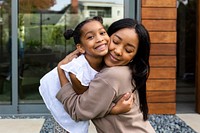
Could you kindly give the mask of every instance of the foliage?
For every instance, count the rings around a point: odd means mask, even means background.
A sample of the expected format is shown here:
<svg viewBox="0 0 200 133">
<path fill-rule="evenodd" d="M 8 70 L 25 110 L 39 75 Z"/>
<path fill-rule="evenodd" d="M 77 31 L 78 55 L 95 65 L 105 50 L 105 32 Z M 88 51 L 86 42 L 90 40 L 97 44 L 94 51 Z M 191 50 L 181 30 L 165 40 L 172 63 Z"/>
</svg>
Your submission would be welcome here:
<svg viewBox="0 0 200 133">
<path fill-rule="evenodd" d="M 61 39 L 62 41 L 64 30 L 64 26 L 54 26 L 51 36 L 53 43 L 54 44 L 61 44 L 62 43 Z"/>
<path fill-rule="evenodd" d="M 38 10 L 44 10 L 48 9 L 53 6 L 56 2 L 56 0 L 19 0 L 19 6 L 20 4 L 19 8 L 19 12 L 22 13 L 27 13 Z"/>
<path fill-rule="evenodd" d="M 31 40 L 27 42 L 26 43 L 26 47 L 37 47 L 41 45 L 41 43 L 39 41 L 35 40 Z"/>
</svg>

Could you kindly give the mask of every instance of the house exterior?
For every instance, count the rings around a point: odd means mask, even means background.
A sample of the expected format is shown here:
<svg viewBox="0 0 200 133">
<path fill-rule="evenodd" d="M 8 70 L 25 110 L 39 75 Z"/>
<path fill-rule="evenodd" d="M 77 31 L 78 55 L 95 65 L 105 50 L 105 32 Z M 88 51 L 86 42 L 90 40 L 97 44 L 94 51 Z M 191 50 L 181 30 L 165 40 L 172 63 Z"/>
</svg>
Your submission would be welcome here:
<svg viewBox="0 0 200 133">
<path fill-rule="evenodd" d="M 150 63 L 151 69 L 150 75 L 149 79 L 147 83 L 148 91 L 147 93 L 148 97 L 148 102 L 150 110 L 150 113 L 167 114 L 176 114 L 176 33 L 177 35 L 176 29 L 177 11 L 176 4 L 176 0 L 165 0 L 160 1 L 146 0 L 142 0 L 142 15 L 141 13 L 142 22 L 146 27 L 149 30 L 152 44 L 151 49 Z"/>
<path fill-rule="evenodd" d="M 121 4 L 120 4 L 113 2 L 94 1 L 91 1 L 79 0 L 79 3 L 83 5 L 83 14 L 85 18 L 95 16 L 102 16 L 104 19 L 104 24 L 106 25 L 110 25 L 112 22 L 117 20 L 123 17 L 124 13 L 123 5 Z"/>
<path fill-rule="evenodd" d="M 67 7 L 65 12 L 66 12 L 60 19 L 57 23 L 57 25 L 62 25 L 66 24 L 69 25 L 70 23 L 71 22 L 69 20 L 77 18 L 79 19 L 76 21 L 80 22 L 86 18 L 97 16 L 102 16 L 104 21 L 104 25 L 110 25 L 112 22 L 117 20 L 123 17 L 124 13 L 124 11 L 123 4 L 118 3 L 114 2 L 95 1 L 80 0 L 79 1 L 79 10 L 78 14 L 72 14 L 69 12 L 71 4 Z"/>
<path fill-rule="evenodd" d="M 75 24 L 71 20 L 79 22 L 85 18 L 99 15 L 103 17 L 105 25 L 109 25 L 114 21 L 124 17 L 132 17 L 132 13 L 137 7 L 137 14 L 139 14 L 139 21 L 149 30 L 152 46 L 151 44 L 150 63 L 150 75 L 147 84 L 147 97 L 149 108 L 149 114 L 176 114 L 177 106 L 177 73 L 178 69 L 177 64 L 177 25 L 179 25 L 177 22 L 177 0 L 161 0 L 157 1 L 153 0 L 145 0 L 137 1 L 127 0 L 122 4 L 114 2 L 82 0 L 71 0 L 71 5 L 61 12 L 60 13 L 50 12 L 42 13 L 42 16 L 36 13 L 37 19 L 41 19 L 38 24 L 41 24 L 38 28 L 42 27 L 41 20 L 51 20 L 43 22 L 44 23 L 54 25 L 64 25 Z M 18 72 L 17 54 L 17 45 L 12 45 L 13 51 L 13 55 L 8 55 L 15 59 L 8 60 L 13 64 L 12 70 L 14 71 L 13 75 L 12 84 L 5 80 L 6 76 L 1 75 L 3 70 L 9 66 L 3 61 L 9 57 L 5 56 L 8 54 L 5 50 L 4 32 L 3 27 L 10 27 L 1 23 L 5 20 L 0 16 L 0 32 L 1 42 L 0 71 L 0 95 L 4 95 L 5 87 L 9 86 L 13 94 L 8 101 L 5 102 L 0 98 L 0 112 L 5 113 L 31 113 L 43 113 L 48 111 L 42 103 L 27 104 L 23 105 L 23 99 L 21 105 L 20 102 L 20 97 L 16 90 L 22 91 L 20 87 L 16 87 L 21 83 L 18 83 L 17 78 Z M 198 0 L 197 5 L 197 40 L 196 55 L 195 62 L 196 60 L 195 81 L 195 111 L 200 114 L 200 51 L 199 41 L 200 31 L 200 19 L 199 15 L 200 11 L 200 2 Z M 53 61 L 46 59 L 58 58 L 58 53 L 60 58 L 62 57 L 60 51 L 59 52 L 56 45 L 49 54 L 43 51 L 36 55 L 35 53 L 24 55 L 30 58 L 29 62 L 38 65 L 38 61 L 36 64 L 34 61 L 40 59 L 39 64 L 45 65 L 42 60 L 46 60 L 45 69 L 51 69 L 49 66 L 56 63 L 57 60 L 49 64 L 46 63 Z M 16 7 L 12 9 L 13 16 L 12 21 L 12 37 L 15 41 L 17 38 L 17 23 L 14 23 L 17 19 L 17 1 L 12 1 L 12 5 L 15 5 Z M 38 30 L 35 34 L 27 39 L 28 40 L 36 36 L 40 36 L 44 37 L 42 30 Z M 38 77 L 25 77 L 24 80 L 31 79 L 29 82 L 33 81 L 38 83 Z M 77 10 L 71 10 L 70 7 L 76 7 L 78 3 L 78 13 L 76 15 Z M 59 49 L 67 49 L 66 41 Z M 29 20 L 24 22 L 30 27 L 31 16 Z M 40 66 L 39 71 L 43 70 L 45 66 Z M 140 3 L 132 5 L 133 2 Z M 35 74 L 36 72 L 32 72 L 31 76 Z M 31 65 L 32 64 L 28 64 L 30 69 Z M 35 68 L 39 66 L 34 66 L 32 67 Z M 21 85 L 28 84 L 27 82 L 23 84 Z M 28 107 L 31 110 L 27 110 Z M 56 17 L 53 15 L 57 14 Z"/>
<path fill-rule="evenodd" d="M 177 26 L 180 23 L 177 23 L 177 0 L 162 0 L 158 1 L 150 0 L 142 0 L 142 4 L 141 8 L 142 12 L 141 17 L 142 22 L 147 28 L 149 30 L 152 44 L 151 50 L 150 63 L 151 67 L 151 71 L 149 79 L 147 83 L 148 89 L 147 96 L 148 94 L 148 102 L 151 114 L 175 114 L 176 112 L 177 97 L 176 93 L 177 89 L 177 79 L 176 74 L 178 70 L 177 65 L 177 40 Z M 200 62 L 199 61 L 199 40 L 197 40 L 197 50 L 196 59 L 192 59 L 196 61 L 196 67 L 195 74 L 196 72 L 195 81 L 195 111 L 200 113 L 199 92 L 199 66 Z M 197 27 L 199 27 L 199 14 L 197 14 Z M 199 0 L 196 5 L 199 12 Z M 197 38 L 199 38 L 199 28 L 197 33 Z"/>
</svg>

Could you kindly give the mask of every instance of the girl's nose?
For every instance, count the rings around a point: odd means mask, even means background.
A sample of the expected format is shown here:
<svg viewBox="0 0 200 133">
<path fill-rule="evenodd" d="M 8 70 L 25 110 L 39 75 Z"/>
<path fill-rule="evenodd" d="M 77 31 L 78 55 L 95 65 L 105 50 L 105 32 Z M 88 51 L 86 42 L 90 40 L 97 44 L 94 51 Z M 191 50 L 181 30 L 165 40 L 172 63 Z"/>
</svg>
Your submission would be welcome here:
<svg viewBox="0 0 200 133">
<path fill-rule="evenodd" d="M 98 35 L 97 38 L 97 42 L 99 42 L 103 41 L 103 37 L 100 35 Z"/>
</svg>

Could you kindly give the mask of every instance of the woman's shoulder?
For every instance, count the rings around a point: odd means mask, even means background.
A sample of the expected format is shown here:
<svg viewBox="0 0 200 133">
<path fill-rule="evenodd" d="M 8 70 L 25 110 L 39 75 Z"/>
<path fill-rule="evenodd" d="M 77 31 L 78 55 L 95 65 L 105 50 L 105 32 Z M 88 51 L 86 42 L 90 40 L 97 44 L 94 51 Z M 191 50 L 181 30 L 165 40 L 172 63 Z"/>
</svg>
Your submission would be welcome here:
<svg viewBox="0 0 200 133">
<path fill-rule="evenodd" d="M 101 73 L 107 74 L 111 74 L 109 73 L 118 75 L 120 74 L 125 73 L 130 73 L 130 70 L 128 66 L 116 66 L 112 67 L 106 67 L 101 70 Z"/>
<path fill-rule="evenodd" d="M 128 66 L 116 66 L 114 67 L 108 67 L 104 68 L 100 71 L 99 76 L 105 78 L 103 79 L 108 79 L 113 80 L 111 79 L 115 80 L 117 79 L 119 80 L 124 78 L 125 77 L 129 77 L 131 76 L 131 72 Z"/>
<path fill-rule="evenodd" d="M 125 87 L 130 90 L 130 89 L 132 90 L 133 88 L 131 80 L 132 82 L 132 73 L 128 66 L 116 66 L 118 67 L 113 67 L 105 68 L 96 75 L 95 80 L 100 80 L 101 82 L 103 81 L 107 84 L 111 86 L 116 90 L 118 90 Z"/>
</svg>

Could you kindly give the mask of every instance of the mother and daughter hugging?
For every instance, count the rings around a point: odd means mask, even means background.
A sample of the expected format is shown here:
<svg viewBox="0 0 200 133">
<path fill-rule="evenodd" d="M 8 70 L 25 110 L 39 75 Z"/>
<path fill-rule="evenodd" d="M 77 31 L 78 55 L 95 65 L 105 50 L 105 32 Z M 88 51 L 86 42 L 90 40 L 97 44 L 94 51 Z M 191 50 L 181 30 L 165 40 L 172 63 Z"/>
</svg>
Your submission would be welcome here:
<svg viewBox="0 0 200 133">
<path fill-rule="evenodd" d="M 39 91 L 47 107 L 55 120 L 55 127 L 54 132 L 75 133 L 88 133 L 89 121 L 90 119 L 93 123 L 98 133 L 153 133 L 155 132 L 148 119 L 148 108 L 146 96 L 146 83 L 150 70 L 149 64 L 150 44 L 150 38 L 148 32 L 144 26 L 133 19 L 129 18 L 123 18 L 112 23 L 106 32 L 106 30 L 103 25 L 103 19 L 100 17 L 92 17 L 94 18 L 86 19 L 77 25 L 74 30 L 70 29 L 66 30 L 64 34 L 65 39 L 69 40 L 72 36 L 77 48 L 76 50 L 69 54 L 62 60 L 58 64 L 55 68 L 42 77 L 40 81 Z"/>
</svg>

